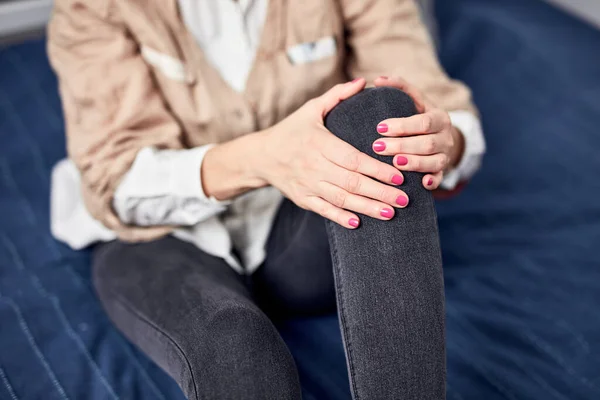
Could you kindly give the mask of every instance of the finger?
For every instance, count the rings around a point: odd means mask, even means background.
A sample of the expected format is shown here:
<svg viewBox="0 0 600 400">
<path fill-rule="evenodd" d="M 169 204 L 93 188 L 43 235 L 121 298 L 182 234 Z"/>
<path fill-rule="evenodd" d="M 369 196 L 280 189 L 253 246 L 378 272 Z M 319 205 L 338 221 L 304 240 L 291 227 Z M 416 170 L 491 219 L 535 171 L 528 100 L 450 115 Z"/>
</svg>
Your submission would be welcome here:
<svg viewBox="0 0 600 400">
<path fill-rule="evenodd" d="M 332 135 L 325 139 L 332 141 L 325 144 L 325 148 L 334 150 L 323 153 L 327 159 L 338 166 L 346 170 L 359 173 L 376 179 L 381 182 L 387 183 L 393 185 L 401 185 L 404 180 L 402 173 L 395 167 L 387 163 L 377 160 L 370 156 L 359 151 L 351 145 Z"/>
<path fill-rule="evenodd" d="M 434 174 L 427 174 L 423 176 L 422 182 L 424 187 L 429 190 L 433 190 L 437 189 L 440 185 L 443 179 L 443 171 L 441 171 Z"/>
<path fill-rule="evenodd" d="M 390 205 L 394 207 L 403 208 L 408 204 L 408 197 L 406 193 L 396 187 L 379 182 L 359 173 L 345 170 L 342 168 L 331 169 L 326 176 L 327 182 L 336 186 L 351 194 L 358 195 L 370 199 L 378 201 L 386 205 Z"/>
<path fill-rule="evenodd" d="M 392 207 L 387 204 L 371 199 L 351 193 L 333 184 L 322 181 L 320 185 L 323 198 L 335 206 L 347 210 L 356 212 L 376 219 L 385 220 L 391 219 L 395 213 Z"/>
<path fill-rule="evenodd" d="M 400 154 L 395 156 L 393 160 L 394 165 L 398 168 L 402 170 L 429 173 L 436 173 L 442 171 L 448 167 L 449 158 L 446 154 L 440 153 L 435 155 L 425 156 Z"/>
<path fill-rule="evenodd" d="M 429 135 L 424 135 L 399 138 L 386 138 L 376 140 L 373 144 L 373 149 L 377 154 L 384 155 L 395 155 L 400 153 L 418 155 L 431 155 L 439 153 L 445 153 L 451 148 L 451 138 L 449 135 L 437 134 L 431 134 Z"/>
<path fill-rule="evenodd" d="M 360 225 L 360 221 L 359 217 L 352 213 L 335 206 L 320 197 L 312 196 L 307 201 L 306 208 L 348 229 L 355 229 Z"/>
<path fill-rule="evenodd" d="M 377 132 L 384 136 L 405 136 L 436 133 L 440 132 L 448 128 L 451 124 L 450 119 L 447 113 L 438 109 L 434 109 L 423 114 L 419 114 L 404 118 L 392 118 L 381 121 L 377 126 Z"/>
<path fill-rule="evenodd" d="M 337 105 L 342 101 L 356 94 L 365 88 L 366 82 L 364 78 L 358 78 L 350 82 L 336 85 L 318 98 L 317 100 L 322 108 L 323 117 Z"/>
<path fill-rule="evenodd" d="M 405 80 L 401 78 L 397 77 L 388 77 L 382 76 L 375 79 L 374 84 L 376 87 L 385 86 L 394 87 L 399 89 L 403 91 L 407 94 L 412 98 L 419 113 L 423 113 L 427 111 L 431 106 L 431 104 L 423 93 L 423 92 L 418 89 L 414 86 L 410 84 Z"/>
</svg>

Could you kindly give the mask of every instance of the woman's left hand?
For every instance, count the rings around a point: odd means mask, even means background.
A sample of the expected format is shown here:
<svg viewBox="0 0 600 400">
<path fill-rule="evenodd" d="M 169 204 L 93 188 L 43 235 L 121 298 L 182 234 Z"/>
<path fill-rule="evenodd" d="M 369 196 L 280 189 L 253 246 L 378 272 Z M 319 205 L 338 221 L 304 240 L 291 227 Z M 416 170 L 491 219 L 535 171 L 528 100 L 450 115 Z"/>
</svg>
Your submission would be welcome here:
<svg viewBox="0 0 600 400">
<path fill-rule="evenodd" d="M 405 118 L 391 118 L 380 122 L 377 127 L 377 132 L 386 137 L 376 140 L 373 144 L 373 149 L 377 154 L 394 156 L 393 162 L 396 167 L 401 170 L 422 172 L 426 173 L 422 181 L 425 188 L 433 190 L 438 188 L 443 178 L 444 171 L 455 166 L 460 162 L 464 149 L 464 138 L 460 131 L 451 124 L 450 118 L 447 112 L 432 105 L 421 92 L 402 79 L 396 78 L 379 77 L 374 82 L 375 86 L 388 86 L 400 89 L 412 97 L 419 114 Z"/>
</svg>

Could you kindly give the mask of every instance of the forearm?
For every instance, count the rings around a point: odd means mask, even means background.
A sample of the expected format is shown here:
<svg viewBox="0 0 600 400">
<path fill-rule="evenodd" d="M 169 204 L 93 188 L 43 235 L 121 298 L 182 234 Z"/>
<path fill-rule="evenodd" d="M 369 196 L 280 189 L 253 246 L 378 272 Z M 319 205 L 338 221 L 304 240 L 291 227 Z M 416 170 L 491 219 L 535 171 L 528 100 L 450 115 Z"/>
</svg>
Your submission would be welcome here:
<svg viewBox="0 0 600 400">
<path fill-rule="evenodd" d="M 260 172 L 261 159 L 265 156 L 264 147 L 266 140 L 266 131 L 258 131 L 218 145 L 212 148 L 206 153 L 201 169 L 201 179 L 204 192 L 207 197 L 213 197 L 219 200 L 228 200 L 247 192 L 268 185 Z"/>
</svg>

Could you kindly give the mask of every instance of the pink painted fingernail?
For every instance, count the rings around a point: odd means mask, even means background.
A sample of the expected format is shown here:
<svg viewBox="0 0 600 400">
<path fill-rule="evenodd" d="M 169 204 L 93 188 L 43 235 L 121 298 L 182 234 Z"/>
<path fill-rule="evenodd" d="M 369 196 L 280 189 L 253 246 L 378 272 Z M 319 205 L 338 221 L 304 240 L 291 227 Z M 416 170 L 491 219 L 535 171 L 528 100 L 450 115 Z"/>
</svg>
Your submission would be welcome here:
<svg viewBox="0 0 600 400">
<path fill-rule="evenodd" d="M 392 183 L 394 183 L 396 185 L 400 185 L 404 182 L 404 178 L 400 175 L 394 175 L 392 178 Z"/>
<path fill-rule="evenodd" d="M 381 124 L 377 125 L 377 132 L 382 133 L 386 133 L 388 131 L 388 127 L 387 124 Z"/>
<path fill-rule="evenodd" d="M 407 165 L 408 163 L 408 159 L 406 157 L 402 156 L 397 156 L 396 159 L 396 164 L 402 166 Z"/>
<path fill-rule="evenodd" d="M 351 218 L 349 221 L 349 225 L 355 228 L 357 228 L 359 225 L 359 220 L 355 218 Z"/>
<path fill-rule="evenodd" d="M 357 82 L 361 79 L 363 78 L 356 78 L 354 79 L 350 82 L 355 83 Z"/>
<path fill-rule="evenodd" d="M 408 203 L 408 198 L 404 196 L 401 195 L 397 197 L 396 202 L 396 203 L 402 207 L 405 207 Z"/>
<path fill-rule="evenodd" d="M 433 184 L 433 179 L 431 178 L 429 178 L 427 185 L 430 186 Z"/>
<path fill-rule="evenodd" d="M 377 125 L 377 132 L 380 133 L 386 133 L 388 130 L 388 125 L 384 123 L 380 123 L 382 124 Z"/>
<path fill-rule="evenodd" d="M 373 145 L 373 149 L 377 152 L 381 152 L 385 150 L 386 148 L 386 146 L 384 142 L 380 141 L 376 141 Z"/>
<path fill-rule="evenodd" d="M 384 208 L 380 210 L 380 215 L 385 218 L 391 218 L 393 215 L 394 214 L 392 209 L 386 208 Z"/>
</svg>

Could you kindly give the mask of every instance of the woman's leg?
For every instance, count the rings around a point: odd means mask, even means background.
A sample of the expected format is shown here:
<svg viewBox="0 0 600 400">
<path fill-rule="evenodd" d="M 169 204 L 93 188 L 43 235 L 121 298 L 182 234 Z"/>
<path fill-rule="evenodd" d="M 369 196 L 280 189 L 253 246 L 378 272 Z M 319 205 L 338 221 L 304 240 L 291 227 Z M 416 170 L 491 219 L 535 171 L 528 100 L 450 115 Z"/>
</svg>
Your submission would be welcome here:
<svg viewBox="0 0 600 400">
<path fill-rule="evenodd" d="M 300 208 L 288 199 L 284 199 L 272 227 L 266 247 L 267 257 L 262 266 L 252 275 L 253 291 L 259 305 L 272 317 L 306 316 L 327 314 L 336 311 L 336 302 L 333 271 L 331 264 L 330 250 L 323 218 L 319 215 Z"/>
<path fill-rule="evenodd" d="M 254 276 L 254 288 L 261 305 L 272 314 L 313 314 L 331 310 L 334 306 L 334 287 L 331 263 L 332 258 L 341 327 L 344 339 L 352 391 L 354 399 L 445 399 L 445 342 L 443 281 L 436 215 L 431 194 L 421 186 L 421 174 L 404 172 L 405 182 L 401 187 L 410 196 L 410 205 L 404 209 L 398 209 L 392 221 L 382 221 L 363 216 L 358 230 L 348 230 L 330 222 L 324 223 L 322 217 L 301 209 L 285 199 L 274 223 L 267 247 L 267 259 Z M 376 126 L 382 120 L 392 117 L 406 117 L 416 113 L 412 100 L 400 90 L 388 88 L 368 89 L 338 105 L 327 117 L 326 124 L 331 131 L 360 150 L 383 161 L 391 162 L 391 157 L 379 157 L 370 149 L 377 136 Z"/>
<path fill-rule="evenodd" d="M 347 356 L 352 393 L 355 399 L 445 399 L 445 322 L 443 276 L 436 214 L 431 193 L 422 187 L 422 174 L 404 172 L 405 182 L 401 187 L 409 196 L 410 204 L 404 209 L 398 209 L 392 221 L 382 221 L 361 216 L 361 226 L 356 230 L 349 230 L 329 221 L 326 222 L 331 247 L 340 321 Z M 372 144 L 379 136 L 376 131 L 377 124 L 384 119 L 412 116 L 417 112 L 412 101 L 405 93 L 393 88 L 368 89 L 341 103 L 326 117 L 325 124 L 329 130 L 361 151 L 383 161 L 392 163 L 392 158 L 376 155 L 372 150 Z"/>
<path fill-rule="evenodd" d="M 196 400 L 217 399 L 300 399 L 301 395 L 295 364 L 286 346 L 267 316 L 254 304 L 242 278 L 220 259 L 210 256 L 191 245 L 171 237 L 143 244 L 107 243 L 95 250 L 93 263 L 95 287 L 108 314 L 122 332 L 176 380 L 188 398 Z"/>
</svg>

